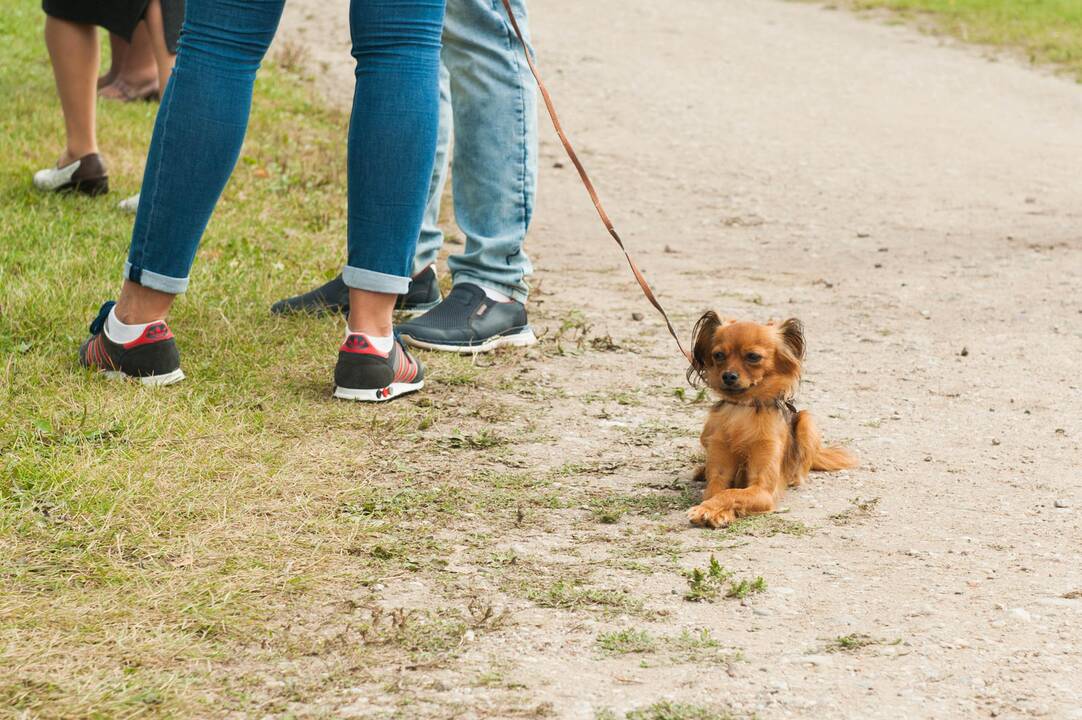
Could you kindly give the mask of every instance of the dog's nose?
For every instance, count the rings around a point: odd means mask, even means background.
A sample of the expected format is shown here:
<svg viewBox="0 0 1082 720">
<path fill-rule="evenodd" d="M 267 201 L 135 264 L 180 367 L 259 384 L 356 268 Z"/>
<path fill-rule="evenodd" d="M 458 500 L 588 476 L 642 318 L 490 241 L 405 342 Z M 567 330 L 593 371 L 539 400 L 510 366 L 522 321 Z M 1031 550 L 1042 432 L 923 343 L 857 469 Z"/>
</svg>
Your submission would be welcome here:
<svg viewBox="0 0 1082 720">
<path fill-rule="evenodd" d="M 725 385 L 731 386 L 735 384 L 739 379 L 739 375 L 734 372 L 726 372 L 722 374 L 722 379 Z"/>
</svg>

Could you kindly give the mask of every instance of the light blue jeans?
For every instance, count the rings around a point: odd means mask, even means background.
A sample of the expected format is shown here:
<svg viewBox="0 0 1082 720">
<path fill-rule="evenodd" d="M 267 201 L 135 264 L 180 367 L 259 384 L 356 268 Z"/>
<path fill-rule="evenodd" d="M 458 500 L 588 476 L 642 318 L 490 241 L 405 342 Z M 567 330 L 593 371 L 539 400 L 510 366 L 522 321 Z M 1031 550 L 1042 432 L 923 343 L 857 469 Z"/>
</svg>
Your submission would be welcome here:
<svg viewBox="0 0 1082 720">
<path fill-rule="evenodd" d="M 529 288 L 525 278 L 533 269 L 522 247 L 532 215 L 537 177 L 537 102 L 535 85 L 519 43 L 500 0 L 447 0 L 440 79 L 440 117 L 435 166 L 415 258 L 414 273 L 435 262 L 445 236 L 438 226 L 441 198 L 447 177 L 449 148 L 453 134 L 452 185 L 455 219 L 465 236 L 465 251 L 449 256 L 448 264 L 454 283 L 468 282 L 502 292 L 525 302 Z M 510 0 L 521 29 L 528 34 L 526 0 Z"/>
</svg>

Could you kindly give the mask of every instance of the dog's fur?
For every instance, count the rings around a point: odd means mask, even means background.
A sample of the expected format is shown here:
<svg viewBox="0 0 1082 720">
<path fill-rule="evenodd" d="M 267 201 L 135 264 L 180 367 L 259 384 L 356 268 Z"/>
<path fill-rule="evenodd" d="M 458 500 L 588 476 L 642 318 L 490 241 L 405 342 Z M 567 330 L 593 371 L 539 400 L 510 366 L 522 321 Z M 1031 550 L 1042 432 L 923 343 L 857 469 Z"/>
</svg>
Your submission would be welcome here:
<svg viewBox="0 0 1082 720">
<path fill-rule="evenodd" d="M 778 325 L 722 320 L 711 310 L 698 319 L 693 335 L 693 362 L 688 371 L 689 380 L 705 383 L 719 398 L 711 410 L 700 439 L 707 455 L 705 465 L 697 469 L 696 478 L 706 482 L 702 503 L 687 511 L 692 524 L 714 527 L 724 526 L 741 517 L 773 511 L 786 488 L 803 483 L 811 470 L 833 471 L 856 466 L 856 458 L 842 447 L 823 447 L 818 431 L 808 411 L 795 412 L 791 402 L 800 380 L 805 344 L 802 323 L 792 318 Z"/>
</svg>

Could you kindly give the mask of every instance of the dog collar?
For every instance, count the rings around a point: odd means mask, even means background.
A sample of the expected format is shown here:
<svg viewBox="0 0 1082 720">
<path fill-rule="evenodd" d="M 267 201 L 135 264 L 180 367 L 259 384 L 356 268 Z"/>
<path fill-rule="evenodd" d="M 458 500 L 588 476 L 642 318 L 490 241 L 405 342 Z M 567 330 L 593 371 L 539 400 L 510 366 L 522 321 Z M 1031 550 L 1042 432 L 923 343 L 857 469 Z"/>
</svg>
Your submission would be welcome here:
<svg viewBox="0 0 1082 720">
<path fill-rule="evenodd" d="M 757 400 L 745 402 L 727 399 L 721 399 L 716 402 L 715 407 L 727 404 L 753 408 L 757 412 L 764 409 L 772 409 L 781 412 L 787 412 L 791 414 L 796 414 L 797 410 L 791 398 L 780 396 L 769 400 Z"/>
</svg>

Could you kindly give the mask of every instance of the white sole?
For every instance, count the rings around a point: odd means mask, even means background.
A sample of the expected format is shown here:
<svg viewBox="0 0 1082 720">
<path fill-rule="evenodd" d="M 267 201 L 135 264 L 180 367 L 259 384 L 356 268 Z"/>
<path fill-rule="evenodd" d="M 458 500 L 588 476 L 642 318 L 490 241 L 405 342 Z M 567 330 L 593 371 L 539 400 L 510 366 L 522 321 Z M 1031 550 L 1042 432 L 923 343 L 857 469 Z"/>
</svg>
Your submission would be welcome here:
<svg viewBox="0 0 1082 720">
<path fill-rule="evenodd" d="M 101 371 L 105 376 L 112 380 L 126 380 L 135 381 L 146 386 L 166 386 L 179 382 L 185 378 L 183 371 L 179 368 L 176 370 L 165 374 L 139 377 L 126 374 L 120 371 Z"/>
<path fill-rule="evenodd" d="M 491 351 L 499 347 L 527 347 L 537 343 L 537 339 L 532 329 L 528 326 L 525 330 L 511 335 L 497 336 L 481 344 L 464 346 L 460 345 L 448 345 L 417 340 L 406 334 L 401 334 L 401 338 L 408 346 L 424 349 L 463 354 L 477 354 Z"/>
<path fill-rule="evenodd" d="M 392 383 L 389 387 L 374 389 L 355 389 L 336 386 L 333 397 L 341 399 L 365 402 L 385 402 L 405 394 L 415 392 L 423 388 L 424 381 L 413 383 Z"/>
</svg>

